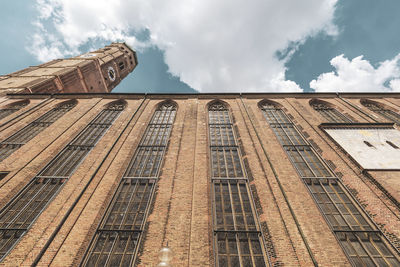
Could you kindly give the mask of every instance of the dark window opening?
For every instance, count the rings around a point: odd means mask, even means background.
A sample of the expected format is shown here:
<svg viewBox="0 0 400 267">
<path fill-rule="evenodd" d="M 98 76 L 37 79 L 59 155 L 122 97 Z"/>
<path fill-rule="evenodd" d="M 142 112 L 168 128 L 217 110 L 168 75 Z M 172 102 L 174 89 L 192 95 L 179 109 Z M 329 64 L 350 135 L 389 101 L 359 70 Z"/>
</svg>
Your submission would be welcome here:
<svg viewBox="0 0 400 267">
<path fill-rule="evenodd" d="M 126 67 L 125 66 L 124 62 L 119 62 L 119 69 L 122 70 Z"/>
<path fill-rule="evenodd" d="M 1 180 L 7 176 L 9 172 L 0 172 L 0 180 Z"/>
<path fill-rule="evenodd" d="M 371 143 L 367 141 L 362 141 L 369 147 L 374 147 Z"/>
<path fill-rule="evenodd" d="M 386 141 L 386 143 L 393 147 L 395 149 L 399 149 L 399 147 L 390 141 Z"/>
</svg>

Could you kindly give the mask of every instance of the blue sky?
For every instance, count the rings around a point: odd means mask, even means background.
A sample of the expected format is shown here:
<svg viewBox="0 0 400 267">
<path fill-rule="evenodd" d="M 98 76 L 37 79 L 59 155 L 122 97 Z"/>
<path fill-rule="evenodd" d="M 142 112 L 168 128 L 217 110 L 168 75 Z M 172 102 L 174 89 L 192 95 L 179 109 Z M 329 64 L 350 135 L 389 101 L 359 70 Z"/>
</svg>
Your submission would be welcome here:
<svg viewBox="0 0 400 267">
<path fill-rule="evenodd" d="M 245 5 L 238 1 L 222 0 L 217 3 L 211 0 L 195 1 L 166 0 L 161 3 L 155 0 L 141 1 L 137 0 L 113 1 L 99 0 L 95 1 L 61 0 L 39 0 L 35 1 L 2 1 L 0 12 L 1 18 L 0 33 L 3 37 L 0 43 L 1 59 L 0 74 L 5 74 L 52 59 L 80 54 L 114 41 L 127 41 L 137 52 L 140 65 L 113 92 L 234 92 L 265 91 L 269 92 L 302 91 L 400 91 L 400 37 L 398 29 L 400 25 L 400 2 L 393 0 L 378 1 L 366 0 L 288 0 L 284 1 L 262 0 L 247 1 Z"/>
</svg>

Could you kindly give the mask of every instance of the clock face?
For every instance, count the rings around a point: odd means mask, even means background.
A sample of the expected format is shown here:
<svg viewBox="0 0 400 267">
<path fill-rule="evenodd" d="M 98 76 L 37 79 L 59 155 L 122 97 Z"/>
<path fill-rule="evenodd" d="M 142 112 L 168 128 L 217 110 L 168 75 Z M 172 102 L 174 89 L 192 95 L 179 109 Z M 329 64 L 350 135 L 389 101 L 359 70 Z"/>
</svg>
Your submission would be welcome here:
<svg viewBox="0 0 400 267">
<path fill-rule="evenodd" d="M 109 78 L 112 82 L 115 81 L 116 77 L 115 71 L 113 67 L 111 66 L 109 66 L 107 70 L 107 73 Z"/>
</svg>

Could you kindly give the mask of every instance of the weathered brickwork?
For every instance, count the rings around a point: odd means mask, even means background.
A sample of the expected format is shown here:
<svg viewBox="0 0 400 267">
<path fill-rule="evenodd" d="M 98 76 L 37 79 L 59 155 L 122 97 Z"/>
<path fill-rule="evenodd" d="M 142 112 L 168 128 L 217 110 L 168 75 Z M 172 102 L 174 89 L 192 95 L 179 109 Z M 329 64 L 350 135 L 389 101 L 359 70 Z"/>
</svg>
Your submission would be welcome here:
<svg viewBox="0 0 400 267">
<path fill-rule="evenodd" d="M 19 93 L 23 94 L 40 93 L 104 93 L 111 92 L 129 73 L 133 71 L 138 64 L 136 54 L 126 43 L 113 43 L 105 47 L 73 58 L 57 59 L 42 64 L 37 66 L 33 66 L 8 74 L 0 76 L 0 95 L 4 95 L 8 93 Z"/>
<path fill-rule="evenodd" d="M 0 263 L 0 266 L 76 266 L 81 263 L 97 229 L 156 109 L 161 102 L 168 99 L 175 102 L 177 109 L 161 170 L 135 259 L 135 266 L 157 266 L 159 249 L 168 245 L 174 254 L 171 264 L 175 266 L 215 266 L 213 227 L 213 213 L 208 126 L 208 104 L 217 98 L 226 103 L 231 113 L 249 184 L 263 239 L 265 258 L 271 266 L 349 266 L 351 263 L 310 192 L 265 117 L 259 105 L 264 99 L 279 104 L 302 135 L 340 180 L 359 205 L 395 248 L 400 249 L 400 184 L 398 180 L 400 165 L 398 170 L 365 170 L 352 160 L 339 144 L 327 135 L 321 125 L 329 122 L 309 104 L 318 101 L 330 106 L 355 123 L 391 123 L 388 119 L 370 110 L 363 104 L 366 99 L 380 103 L 387 109 L 400 114 L 400 95 L 356 94 L 271 94 L 181 95 L 79 94 L 74 95 L 13 95 L 0 98 L 0 109 L 19 101 L 26 101 L 25 106 L 0 120 L 0 142 L 61 103 L 70 99 L 77 99 L 77 105 L 0 163 L 0 172 L 10 172 L 0 180 L 0 207 L 5 207 L 54 156 L 61 150 L 108 104 L 123 98 L 126 104 L 124 109 L 108 130 L 86 157 L 61 189 L 43 210 L 26 233 Z M 393 253 L 399 257 L 399 253 L 391 247 Z"/>
</svg>

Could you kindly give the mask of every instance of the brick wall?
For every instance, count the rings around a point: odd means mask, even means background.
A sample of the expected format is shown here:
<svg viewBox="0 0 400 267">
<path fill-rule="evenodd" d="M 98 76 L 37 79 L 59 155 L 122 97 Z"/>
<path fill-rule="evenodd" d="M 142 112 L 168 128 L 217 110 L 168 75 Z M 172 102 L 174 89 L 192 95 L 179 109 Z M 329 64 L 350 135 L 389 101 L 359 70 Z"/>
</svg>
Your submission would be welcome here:
<svg viewBox="0 0 400 267">
<path fill-rule="evenodd" d="M 320 266 L 348 266 L 348 260 L 306 187 L 303 183 L 264 117 L 258 104 L 265 97 L 281 104 L 293 122 L 340 179 L 361 206 L 395 246 L 400 249 L 400 224 L 399 189 L 397 179 L 398 171 L 364 171 L 332 140 L 318 127 L 325 120 L 308 104 L 314 96 L 290 95 L 284 96 L 277 94 L 272 96 L 252 95 L 241 98 L 237 95 L 215 96 L 208 95 L 192 96 L 172 96 L 178 107 L 168 146 L 136 261 L 137 266 L 156 266 L 158 262 L 158 251 L 167 244 L 174 251 L 173 266 L 214 266 L 214 260 L 211 194 L 207 121 L 207 104 L 215 98 L 222 98 L 230 107 L 238 134 L 238 141 L 243 153 L 243 158 L 264 240 L 265 250 L 272 266 L 311 266 L 314 259 Z M 78 266 L 83 257 L 157 105 L 169 96 L 149 96 L 146 100 L 141 96 L 125 96 L 128 105 L 112 126 L 41 214 L 27 233 L 0 264 L 6 266 L 30 266 L 51 236 L 57 233 L 39 262 L 39 266 Z M 96 96 L 78 96 L 78 105 L 6 159 L 0 163 L 0 171 L 10 172 L 0 183 L 0 207 L 5 205 L 107 104 L 117 99 L 120 95 Z M 0 121 L 0 141 L 4 139 L 66 99 L 58 96 L 47 99 L 40 97 L 30 99 L 30 103 L 21 110 Z M 319 95 L 314 97 L 330 103 L 347 116 L 358 122 L 384 122 L 388 121 L 360 105 L 360 97 L 345 97 L 345 101 L 333 95 L 326 97 Z M 373 97 L 395 110 L 400 110 L 400 98 L 392 96 L 384 99 Z M 0 108 L 20 99 L 1 99 Z"/>
</svg>

